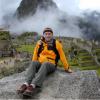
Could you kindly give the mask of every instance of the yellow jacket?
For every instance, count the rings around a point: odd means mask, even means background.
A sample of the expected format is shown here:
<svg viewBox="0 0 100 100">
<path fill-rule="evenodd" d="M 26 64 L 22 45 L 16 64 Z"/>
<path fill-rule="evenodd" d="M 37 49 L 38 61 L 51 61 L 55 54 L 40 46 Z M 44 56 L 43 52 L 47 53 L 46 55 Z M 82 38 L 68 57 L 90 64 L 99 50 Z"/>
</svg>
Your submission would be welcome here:
<svg viewBox="0 0 100 100">
<path fill-rule="evenodd" d="M 44 49 L 42 51 L 39 56 L 39 58 L 37 54 L 38 54 L 39 44 L 40 46 L 40 41 L 38 41 L 34 50 L 32 61 L 39 61 L 41 63 L 45 62 L 49 62 L 55 64 L 55 61 L 56 55 L 53 50 L 48 50 L 47 48 L 48 44 L 43 42 Z M 69 65 L 66 59 L 65 55 L 63 51 L 62 46 L 60 42 L 56 40 L 56 49 L 57 49 L 60 56 L 60 59 L 63 64 L 65 70 L 67 70 L 69 67 Z M 48 59 L 49 58 L 51 59 Z"/>
</svg>

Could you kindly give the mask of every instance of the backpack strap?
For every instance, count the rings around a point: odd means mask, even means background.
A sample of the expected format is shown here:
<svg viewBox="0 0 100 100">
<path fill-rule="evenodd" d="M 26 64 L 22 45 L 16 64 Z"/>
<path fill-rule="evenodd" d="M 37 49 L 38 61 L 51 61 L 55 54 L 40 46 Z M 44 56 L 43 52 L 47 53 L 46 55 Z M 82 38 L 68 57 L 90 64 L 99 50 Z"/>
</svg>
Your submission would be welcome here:
<svg viewBox="0 0 100 100">
<path fill-rule="evenodd" d="M 56 56 L 55 63 L 56 61 L 56 67 L 57 65 L 58 61 L 60 58 L 60 56 L 58 51 L 56 47 L 56 41 L 57 40 L 53 39 L 53 51 L 55 52 Z"/>
<path fill-rule="evenodd" d="M 40 43 L 37 55 L 39 57 L 40 54 L 44 48 L 43 45 L 42 41 L 41 44 Z"/>
</svg>

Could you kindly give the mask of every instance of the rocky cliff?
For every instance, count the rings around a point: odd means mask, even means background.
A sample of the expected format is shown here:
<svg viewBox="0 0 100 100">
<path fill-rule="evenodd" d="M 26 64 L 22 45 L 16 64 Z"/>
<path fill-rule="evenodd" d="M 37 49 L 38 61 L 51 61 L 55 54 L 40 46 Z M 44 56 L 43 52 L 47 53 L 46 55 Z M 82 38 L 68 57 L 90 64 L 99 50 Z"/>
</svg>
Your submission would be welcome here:
<svg viewBox="0 0 100 100">
<path fill-rule="evenodd" d="M 22 0 L 18 8 L 17 7 L 17 12 L 16 13 L 18 17 L 24 17 L 35 14 L 36 10 L 39 8 L 45 10 L 51 9 L 52 8 L 56 9 L 57 7 L 55 3 L 54 4 L 53 0 Z"/>
</svg>

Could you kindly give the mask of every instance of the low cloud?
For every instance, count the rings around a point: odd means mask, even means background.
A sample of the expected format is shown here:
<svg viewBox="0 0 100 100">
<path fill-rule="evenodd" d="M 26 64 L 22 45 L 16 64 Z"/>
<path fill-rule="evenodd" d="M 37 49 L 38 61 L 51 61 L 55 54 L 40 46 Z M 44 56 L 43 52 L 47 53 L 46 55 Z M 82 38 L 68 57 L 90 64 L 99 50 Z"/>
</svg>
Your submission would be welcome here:
<svg viewBox="0 0 100 100">
<path fill-rule="evenodd" d="M 2 9 L 1 14 L 0 16 L 2 21 L 0 21 L 1 22 L 3 22 L 3 25 L 8 26 L 9 26 L 9 30 L 11 33 L 15 33 L 20 34 L 27 31 L 34 31 L 40 33 L 38 34 L 42 34 L 44 28 L 47 27 L 51 27 L 54 31 L 54 35 L 62 36 L 75 37 L 81 37 L 81 31 L 79 27 L 78 26 L 77 21 L 77 17 L 69 15 L 65 12 L 59 10 L 59 11 L 56 9 L 52 9 L 48 11 L 44 11 L 40 9 L 37 10 L 36 14 L 32 16 L 27 16 L 29 17 L 20 20 L 16 18 L 13 17 L 13 15 L 15 12 L 21 1 L 22 0 L 9 0 L 9 3 L 8 0 L 4 0 L 2 1 L 0 0 L 0 2 L 2 5 Z M 6 6 L 6 8 L 3 7 Z"/>
<path fill-rule="evenodd" d="M 72 16 L 67 15 L 66 13 L 62 12 L 59 11 L 58 14 L 56 10 L 54 11 L 53 11 L 54 9 L 50 11 L 45 11 L 38 9 L 35 15 L 33 16 L 27 17 L 29 18 L 21 19 L 20 21 L 16 19 L 17 20 L 12 21 L 10 24 L 10 29 L 11 33 L 17 33 L 19 34 L 26 31 L 34 31 L 40 33 L 38 34 L 42 34 L 43 29 L 46 27 L 51 27 L 54 31 L 54 35 L 63 36 L 77 37 L 81 37 L 81 31 L 78 26 L 77 23 L 77 18 Z"/>
<path fill-rule="evenodd" d="M 22 0 L 0 0 L 0 26 L 3 26 L 5 23 L 5 17 L 7 19 L 8 16 L 12 16 L 15 12 L 21 1 Z M 8 19 L 9 19 L 9 18 L 8 17 Z"/>
</svg>

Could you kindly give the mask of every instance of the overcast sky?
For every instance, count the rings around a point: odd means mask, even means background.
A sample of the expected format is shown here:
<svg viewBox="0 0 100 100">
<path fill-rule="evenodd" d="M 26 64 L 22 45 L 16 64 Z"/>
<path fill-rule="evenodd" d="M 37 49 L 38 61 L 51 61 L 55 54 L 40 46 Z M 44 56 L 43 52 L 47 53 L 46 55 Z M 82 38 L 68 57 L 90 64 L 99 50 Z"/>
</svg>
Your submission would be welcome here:
<svg viewBox="0 0 100 100">
<path fill-rule="evenodd" d="M 80 10 L 78 6 L 79 2 L 79 0 L 54 0 L 60 9 L 70 14 L 75 15 L 80 13 Z"/>
<path fill-rule="evenodd" d="M 64 11 L 69 13 L 70 14 L 76 15 L 83 11 L 88 9 L 91 10 L 95 10 L 100 11 L 100 0 L 54 0 L 57 4 L 60 9 Z"/>
<path fill-rule="evenodd" d="M 98 10 L 100 11 L 100 0 L 80 0 L 79 4 L 79 8 L 83 10 L 85 9 Z"/>
</svg>

